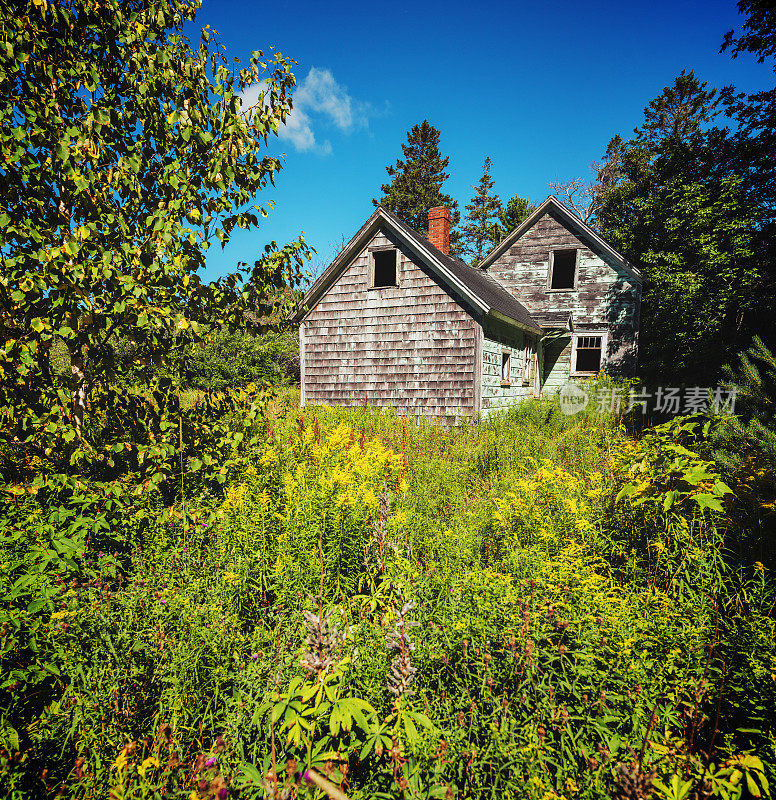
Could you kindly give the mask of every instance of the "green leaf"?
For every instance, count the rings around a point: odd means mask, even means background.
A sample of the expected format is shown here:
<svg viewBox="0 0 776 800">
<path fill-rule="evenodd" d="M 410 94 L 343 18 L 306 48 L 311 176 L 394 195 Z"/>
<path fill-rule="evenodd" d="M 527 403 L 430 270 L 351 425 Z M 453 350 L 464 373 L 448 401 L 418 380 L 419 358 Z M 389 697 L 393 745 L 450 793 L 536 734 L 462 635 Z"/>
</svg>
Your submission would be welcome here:
<svg viewBox="0 0 776 800">
<path fill-rule="evenodd" d="M 721 512 L 725 511 L 719 498 L 714 495 L 706 493 L 702 493 L 700 494 L 692 495 L 692 498 L 698 505 L 702 509 L 708 508 L 714 511 Z"/>
<path fill-rule="evenodd" d="M 27 612 L 32 614 L 36 613 L 46 606 L 48 602 L 47 598 L 38 598 L 29 603 L 27 607 Z"/>
<path fill-rule="evenodd" d="M 420 738 L 415 724 L 410 714 L 405 713 L 402 720 L 408 743 L 412 746 L 414 746 L 419 742 Z"/>
<path fill-rule="evenodd" d="M 0 726 L 0 741 L 11 754 L 19 750 L 19 736 L 17 731 L 5 722 L 1 728 Z"/>
<path fill-rule="evenodd" d="M 615 503 L 619 503 L 621 500 L 626 499 L 634 495 L 637 490 L 637 486 L 632 483 L 626 483 L 622 488 L 615 498 Z"/>
<path fill-rule="evenodd" d="M 746 773 L 746 782 L 748 790 L 752 797 L 759 798 L 762 796 L 761 790 L 757 783 L 753 778 L 750 772 L 748 770 Z"/>
<path fill-rule="evenodd" d="M 409 711 L 405 712 L 412 717 L 415 722 L 421 725 L 429 730 L 434 730 L 435 726 L 433 722 L 424 714 L 420 712 Z"/>
</svg>

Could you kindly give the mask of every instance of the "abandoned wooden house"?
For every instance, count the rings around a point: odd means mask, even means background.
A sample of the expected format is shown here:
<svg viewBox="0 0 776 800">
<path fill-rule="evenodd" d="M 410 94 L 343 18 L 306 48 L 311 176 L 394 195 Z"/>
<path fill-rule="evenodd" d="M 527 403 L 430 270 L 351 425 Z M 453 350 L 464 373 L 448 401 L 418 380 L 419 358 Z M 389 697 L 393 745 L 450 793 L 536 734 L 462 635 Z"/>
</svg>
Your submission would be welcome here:
<svg viewBox="0 0 776 800">
<path fill-rule="evenodd" d="M 302 404 L 339 405 L 364 402 L 450 420 L 493 410 L 521 398 L 557 390 L 568 381 L 605 372 L 618 375 L 633 375 L 636 366 L 641 288 L 640 272 L 555 197 L 549 197 L 475 268 L 449 254 L 450 211 L 442 206 L 429 211 L 429 239 L 415 232 L 392 213 L 379 206 L 307 293 L 294 319 L 299 322 Z"/>
</svg>

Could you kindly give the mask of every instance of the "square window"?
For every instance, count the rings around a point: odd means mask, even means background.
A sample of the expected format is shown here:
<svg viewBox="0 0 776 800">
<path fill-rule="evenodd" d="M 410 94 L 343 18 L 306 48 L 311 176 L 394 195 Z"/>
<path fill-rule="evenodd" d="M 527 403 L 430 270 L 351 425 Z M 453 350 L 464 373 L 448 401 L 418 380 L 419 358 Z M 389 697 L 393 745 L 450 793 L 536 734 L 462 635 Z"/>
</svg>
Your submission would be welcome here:
<svg viewBox="0 0 776 800">
<path fill-rule="evenodd" d="M 551 276 L 550 289 L 575 289 L 577 255 L 577 249 L 551 250 Z"/>
<path fill-rule="evenodd" d="M 371 252 L 373 263 L 373 288 L 397 286 L 397 249 L 387 249 L 385 250 L 375 250 Z"/>
<path fill-rule="evenodd" d="M 502 351 L 501 374 L 501 381 L 502 385 L 509 385 L 511 382 L 511 351 Z"/>
<path fill-rule="evenodd" d="M 591 336 L 581 336 L 577 337 L 576 346 L 576 362 L 574 368 L 575 372 L 595 373 L 599 372 L 601 365 L 603 338 L 600 334 Z"/>
</svg>

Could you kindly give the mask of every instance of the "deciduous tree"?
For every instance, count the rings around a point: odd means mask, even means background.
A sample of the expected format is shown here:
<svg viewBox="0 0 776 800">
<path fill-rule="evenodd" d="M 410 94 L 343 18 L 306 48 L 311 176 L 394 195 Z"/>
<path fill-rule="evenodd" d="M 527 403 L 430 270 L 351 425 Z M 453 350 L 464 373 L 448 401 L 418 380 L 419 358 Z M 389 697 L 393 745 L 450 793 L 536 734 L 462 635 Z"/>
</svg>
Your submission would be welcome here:
<svg viewBox="0 0 776 800">
<path fill-rule="evenodd" d="M 757 291 L 763 277 L 752 257 L 756 212 L 726 157 L 729 140 L 725 131 L 708 126 L 715 113 L 715 96 L 691 73 L 683 73 L 644 109 L 644 121 L 630 141 L 612 140 L 608 153 L 616 153 L 617 169 L 609 174 L 596 215 L 603 234 L 617 249 L 642 269 L 645 278 L 639 355 L 644 373 L 655 381 L 709 382 L 717 379 L 721 365 L 751 335 L 752 311 L 760 300 Z"/>
<path fill-rule="evenodd" d="M 0 432 L 1 440 L 34 453 L 49 472 L 71 472 L 88 456 L 107 467 L 123 457 L 140 469 L 154 455 L 163 455 L 164 419 L 99 440 L 89 436 L 88 410 L 113 416 L 119 427 L 142 422 L 137 403 L 110 384 L 116 333 L 132 340 L 139 365 L 165 358 L 172 340 L 181 348 L 200 337 L 200 324 L 240 319 L 245 308 L 261 314 L 263 305 L 286 282 L 294 283 L 307 248 L 302 239 L 282 248 L 268 244 L 255 264 L 212 284 L 203 283 L 198 274 L 211 243 L 227 243 L 234 228 L 254 228 L 266 211 L 254 198 L 274 178 L 282 163 L 264 149 L 289 113 L 294 80 L 288 59 L 254 52 L 243 70 L 230 63 L 213 32 L 206 27 L 197 46 L 184 35 L 184 24 L 193 21 L 199 2 L 188 0 L 75 0 L 55 3 L 34 0 L 0 6 L 3 41 L 0 59 L 0 406 L 12 422 Z M 257 81 L 265 81 L 262 102 L 253 108 L 243 107 L 240 92 Z M 48 357 L 55 343 L 66 345 L 66 374 L 57 375 Z"/>
</svg>

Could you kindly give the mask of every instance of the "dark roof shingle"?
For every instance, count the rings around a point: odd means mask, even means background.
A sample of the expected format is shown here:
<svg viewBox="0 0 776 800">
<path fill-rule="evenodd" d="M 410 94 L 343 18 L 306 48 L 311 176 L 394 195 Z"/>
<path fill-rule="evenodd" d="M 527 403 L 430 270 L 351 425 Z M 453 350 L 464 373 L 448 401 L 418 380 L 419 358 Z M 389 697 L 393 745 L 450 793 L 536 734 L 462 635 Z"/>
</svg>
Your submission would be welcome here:
<svg viewBox="0 0 776 800">
<path fill-rule="evenodd" d="M 429 251 L 462 283 L 468 287 L 471 292 L 479 297 L 494 311 L 539 333 L 541 326 L 525 307 L 501 284 L 486 272 L 468 265 L 458 258 L 442 252 L 424 237 L 405 223 L 392 212 L 382 208 L 384 212 L 398 228 L 419 247 Z"/>
</svg>

